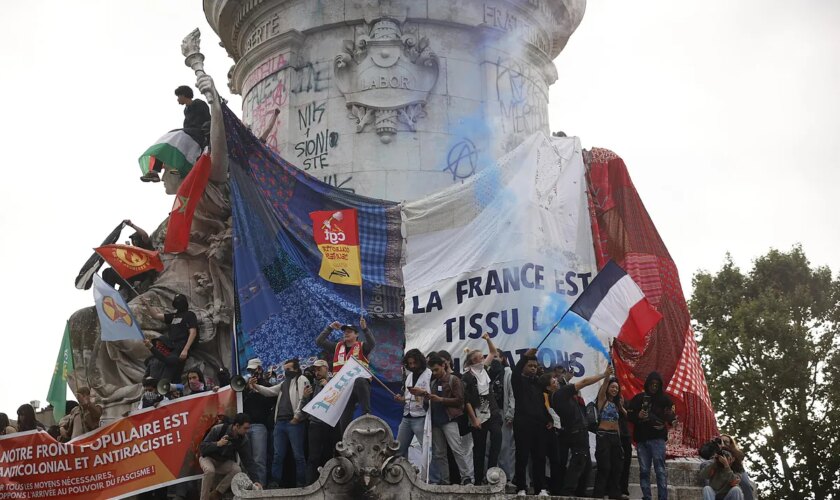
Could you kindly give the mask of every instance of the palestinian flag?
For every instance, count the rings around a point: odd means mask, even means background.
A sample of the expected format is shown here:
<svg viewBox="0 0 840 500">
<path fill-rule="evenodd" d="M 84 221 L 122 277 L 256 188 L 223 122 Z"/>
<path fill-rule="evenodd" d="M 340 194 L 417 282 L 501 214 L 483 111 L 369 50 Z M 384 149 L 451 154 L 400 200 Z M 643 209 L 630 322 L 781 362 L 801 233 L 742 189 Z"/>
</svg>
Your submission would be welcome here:
<svg viewBox="0 0 840 500">
<path fill-rule="evenodd" d="M 169 168 L 174 168 L 180 173 L 182 180 L 186 177 L 201 153 L 201 148 L 197 142 L 182 130 L 178 129 L 169 132 L 157 140 L 155 144 L 148 148 L 139 159 L 140 168 L 144 174 L 148 173 L 157 159 Z"/>
<path fill-rule="evenodd" d="M 195 210 L 202 197 L 210 176 L 211 168 L 210 156 L 204 153 L 198 160 L 193 168 L 185 178 L 178 189 L 169 218 L 168 226 L 164 244 L 164 253 L 178 253 L 186 251 L 189 244 L 191 226 Z"/>
</svg>

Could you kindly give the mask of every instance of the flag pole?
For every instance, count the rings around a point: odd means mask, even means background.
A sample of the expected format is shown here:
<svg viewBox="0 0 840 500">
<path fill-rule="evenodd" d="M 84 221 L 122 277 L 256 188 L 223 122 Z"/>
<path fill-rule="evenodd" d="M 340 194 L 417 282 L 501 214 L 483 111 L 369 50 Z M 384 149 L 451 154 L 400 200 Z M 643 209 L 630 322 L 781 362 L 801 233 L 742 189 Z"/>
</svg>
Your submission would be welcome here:
<svg viewBox="0 0 840 500">
<path fill-rule="evenodd" d="M 380 384 L 392 397 L 396 397 L 396 394 L 392 391 L 390 389 L 386 384 L 373 374 L 373 372 L 367 367 L 361 363 L 359 363 L 359 366 L 361 366 L 370 374 L 373 379 L 374 380 Z"/>
<path fill-rule="evenodd" d="M 356 229 L 359 240 L 357 242 L 359 243 L 358 260 L 360 276 L 359 277 L 360 305 L 362 313 L 362 317 L 364 317 L 365 313 L 364 299 L 363 290 L 363 283 L 361 251 L 362 245 L 361 247 L 360 236 L 358 218 L 358 212 L 354 209 L 354 213 L 356 220 Z"/>
<path fill-rule="evenodd" d="M 574 304 L 571 305 L 563 314 L 560 318 L 552 327 L 549 331 L 541 341 L 536 347 L 536 349 L 540 349 L 539 348 L 547 339 L 560 323 L 566 316 L 570 311 Z"/>
</svg>

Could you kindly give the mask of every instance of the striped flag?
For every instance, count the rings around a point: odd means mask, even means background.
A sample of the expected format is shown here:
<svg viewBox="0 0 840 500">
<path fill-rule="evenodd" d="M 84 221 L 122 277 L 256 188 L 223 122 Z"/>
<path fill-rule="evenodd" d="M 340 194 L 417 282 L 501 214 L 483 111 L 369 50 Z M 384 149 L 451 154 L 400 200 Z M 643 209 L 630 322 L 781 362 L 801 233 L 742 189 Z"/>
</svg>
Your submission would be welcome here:
<svg viewBox="0 0 840 500">
<path fill-rule="evenodd" d="M 182 130 L 178 129 L 169 132 L 160 138 L 142 154 L 139 160 L 140 168 L 145 175 L 153 168 L 156 160 L 158 160 L 168 167 L 178 170 L 182 179 L 186 177 L 201 153 L 201 147 L 196 141 Z"/>
<path fill-rule="evenodd" d="M 622 268 L 610 260 L 596 276 L 569 310 L 585 319 L 593 326 L 624 343 L 629 345 L 640 351 L 644 351 L 647 333 L 662 319 L 662 315 L 651 305 L 640 288 Z"/>
</svg>

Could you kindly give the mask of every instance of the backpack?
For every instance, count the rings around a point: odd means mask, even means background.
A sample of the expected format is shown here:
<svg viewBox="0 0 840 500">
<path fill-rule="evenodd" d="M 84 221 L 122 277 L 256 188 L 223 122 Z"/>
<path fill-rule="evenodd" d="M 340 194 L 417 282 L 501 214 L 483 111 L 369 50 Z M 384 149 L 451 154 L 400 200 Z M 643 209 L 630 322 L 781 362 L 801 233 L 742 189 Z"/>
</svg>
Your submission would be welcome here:
<svg viewBox="0 0 840 500">
<path fill-rule="evenodd" d="M 590 432 L 596 433 L 598 429 L 599 422 L 597 406 L 595 400 L 587 404 L 585 408 L 585 417 L 587 430 Z"/>
</svg>

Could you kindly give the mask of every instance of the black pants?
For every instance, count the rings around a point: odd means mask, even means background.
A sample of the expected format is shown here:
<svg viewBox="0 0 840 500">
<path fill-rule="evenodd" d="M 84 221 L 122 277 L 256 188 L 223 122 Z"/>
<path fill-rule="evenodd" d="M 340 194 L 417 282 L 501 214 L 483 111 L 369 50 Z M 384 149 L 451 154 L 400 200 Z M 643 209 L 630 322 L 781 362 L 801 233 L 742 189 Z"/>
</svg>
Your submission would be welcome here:
<svg viewBox="0 0 840 500">
<path fill-rule="evenodd" d="M 340 419 L 340 432 L 343 434 L 348 425 L 352 422 L 357 404 L 360 406 L 363 414 L 370 414 L 370 405 L 371 393 L 370 380 L 363 378 L 357 378 L 354 382 L 353 391 L 351 396 Z"/>
<path fill-rule="evenodd" d="M 498 464 L 498 460 L 501 449 L 501 417 L 498 413 L 493 415 L 490 419 L 483 423 L 479 429 L 471 428 L 473 440 L 473 456 L 475 484 L 483 484 L 485 480 L 485 460 L 487 439 L 489 433 L 490 441 L 490 446 L 489 455 L 487 463 L 487 468 L 496 467 Z"/>
<path fill-rule="evenodd" d="M 572 431 L 568 433 L 568 438 L 570 457 L 565 476 L 561 495 L 570 496 L 586 496 L 586 492 L 589 475 L 591 471 L 591 461 L 589 451 L 589 439 L 587 430 Z"/>
<path fill-rule="evenodd" d="M 602 498 L 605 494 L 614 499 L 620 498 L 621 492 L 620 480 L 623 467 L 623 454 L 621 441 L 618 432 L 599 431 L 596 436 L 596 451 L 597 475 L 594 489 L 593 496 L 597 498 Z"/>
<path fill-rule="evenodd" d="M 621 493 L 629 496 L 629 475 L 632 458 L 632 443 L 629 435 L 621 435 L 621 442 L 623 455 L 622 464 L 622 470 L 620 480 Z"/>
<path fill-rule="evenodd" d="M 546 457 L 549 463 L 549 468 L 551 476 L 548 482 L 548 490 L 553 495 L 559 495 L 562 488 L 566 469 L 566 465 L 568 458 L 568 445 L 564 435 L 561 430 L 552 429 L 546 431 Z"/>
<path fill-rule="evenodd" d="M 312 484 L 318 477 L 318 473 L 317 469 L 325 464 L 328 460 L 334 456 L 337 440 L 337 429 L 326 424 L 312 421 L 309 426 L 308 433 L 308 453 L 306 472 L 306 485 Z"/>
<path fill-rule="evenodd" d="M 514 418 L 514 439 L 516 448 L 515 457 L 515 466 L 514 483 L 519 490 L 526 490 L 526 472 L 529 456 L 532 463 L 532 485 L 535 493 L 545 488 L 545 467 L 546 453 L 545 424 L 533 421 Z"/>
</svg>

